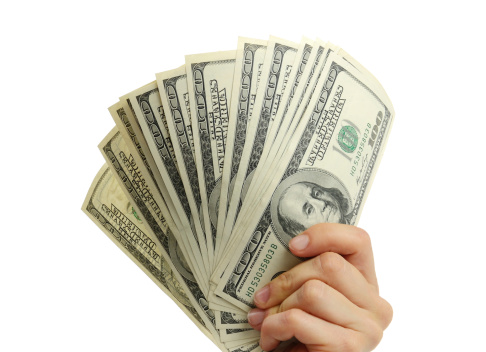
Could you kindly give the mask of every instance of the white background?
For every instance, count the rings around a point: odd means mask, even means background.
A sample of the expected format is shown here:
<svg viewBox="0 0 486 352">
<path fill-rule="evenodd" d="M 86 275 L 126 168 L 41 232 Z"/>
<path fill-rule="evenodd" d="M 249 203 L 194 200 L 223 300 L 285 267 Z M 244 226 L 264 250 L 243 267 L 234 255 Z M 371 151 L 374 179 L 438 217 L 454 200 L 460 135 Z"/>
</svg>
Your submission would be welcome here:
<svg viewBox="0 0 486 352">
<path fill-rule="evenodd" d="M 382 296 L 393 304 L 395 316 L 377 351 L 486 351 L 484 337 L 486 309 L 485 266 L 485 190 L 484 181 L 486 114 L 484 109 L 485 81 L 484 16 L 478 1 L 343 1 L 285 2 L 249 1 L 231 2 L 202 1 L 187 3 L 180 1 L 43 1 L 3 2 L 0 9 L 1 177 L 0 332 L 0 351 L 218 351 L 190 321 L 80 210 L 85 195 L 103 160 L 96 146 L 114 125 L 107 110 L 120 96 L 155 79 L 154 73 L 181 66 L 185 54 L 235 49 L 238 35 L 267 39 L 270 34 L 296 41 L 303 35 L 329 40 L 347 50 L 378 78 L 394 103 L 396 118 L 388 146 L 360 222 L 372 237 Z"/>
</svg>

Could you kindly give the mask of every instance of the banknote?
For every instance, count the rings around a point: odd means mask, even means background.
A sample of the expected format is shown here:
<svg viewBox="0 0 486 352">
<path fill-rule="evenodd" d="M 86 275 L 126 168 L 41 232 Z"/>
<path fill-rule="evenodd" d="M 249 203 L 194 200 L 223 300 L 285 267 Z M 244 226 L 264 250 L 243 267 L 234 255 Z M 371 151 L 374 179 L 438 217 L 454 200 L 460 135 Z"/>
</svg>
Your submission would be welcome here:
<svg viewBox="0 0 486 352">
<path fill-rule="evenodd" d="M 219 329 L 225 328 L 228 329 L 233 328 L 231 329 L 240 328 L 250 328 L 247 317 L 247 314 L 238 314 L 227 312 L 215 311 L 216 323 L 216 327 Z"/>
<path fill-rule="evenodd" d="M 195 155 L 201 193 L 201 202 L 202 216 L 205 232 L 209 238 L 208 247 L 208 255 L 210 259 L 211 273 L 213 269 L 214 254 L 217 240 L 216 231 L 221 189 L 221 180 L 226 150 L 229 119 L 230 101 L 232 93 L 236 51 L 228 51 L 186 56 L 187 84 L 191 109 L 194 113 L 192 124 L 194 135 Z"/>
<path fill-rule="evenodd" d="M 206 245 L 206 238 L 199 219 L 199 211 L 195 199 L 188 196 L 179 172 L 179 162 L 176 158 L 171 137 L 169 132 L 165 113 L 163 109 L 161 100 L 156 82 L 153 82 L 129 93 L 128 98 L 131 102 L 136 115 L 155 161 L 158 169 L 166 185 L 184 229 L 183 230 L 189 242 L 191 250 L 195 259 L 205 273 L 205 277 L 209 278 L 209 268 Z"/>
<path fill-rule="evenodd" d="M 296 57 L 293 64 L 293 68 L 286 79 L 286 84 L 285 89 L 282 90 L 278 105 L 273 114 L 271 114 L 264 146 L 260 156 L 260 160 L 266 156 L 268 146 L 274 145 L 273 144 L 277 131 L 281 129 L 284 118 L 295 96 L 299 97 L 305 89 L 300 89 L 298 88 L 306 85 L 306 73 L 311 71 L 309 68 L 306 72 L 306 68 L 311 67 L 314 60 L 314 66 L 318 63 L 320 55 L 318 55 L 319 50 L 317 49 L 313 51 L 315 44 L 314 40 L 303 38 L 300 43 L 296 53 Z M 303 81 L 301 85 L 299 84 Z"/>
<path fill-rule="evenodd" d="M 255 291 L 276 276 L 298 264 L 301 260 L 290 253 L 288 246 L 290 239 L 307 228 L 319 222 L 336 222 L 353 224 L 357 222 L 381 157 L 394 113 L 389 99 L 371 88 L 370 78 L 361 73 L 346 61 L 332 53 L 327 62 L 308 107 L 281 159 L 273 162 L 273 181 L 265 194 L 261 195 L 257 204 L 238 228 L 240 240 L 232 249 L 233 255 L 215 291 L 217 295 L 246 310 L 253 306 L 253 295 Z"/>
<path fill-rule="evenodd" d="M 277 38 L 271 37 L 269 41 L 262 70 L 262 76 L 251 119 L 248 123 L 248 128 L 246 134 L 244 147 L 242 148 L 238 171 L 234 183 L 233 190 L 226 217 L 223 233 L 223 238 L 229 238 L 232 231 L 234 223 L 238 214 L 240 202 L 244 201 L 246 193 L 243 185 L 249 186 L 251 179 L 250 175 L 257 165 L 264 145 L 267 132 L 271 117 L 275 115 L 280 104 L 280 100 L 288 83 L 288 78 L 291 72 L 295 59 L 298 47 L 298 44 Z"/>
<path fill-rule="evenodd" d="M 232 82 L 233 59 L 234 52 L 203 54 L 188 58 L 188 65 L 202 70 L 200 78 L 204 87 L 205 82 L 209 88 L 204 98 L 213 100 L 208 107 L 200 103 L 196 110 L 190 108 L 192 99 L 196 99 L 194 89 L 188 89 L 186 70 L 185 66 L 177 69 L 156 74 L 164 110 L 169 112 L 167 116 L 169 131 L 174 141 L 178 141 L 174 146 L 176 156 L 180 161 L 181 177 L 186 189 L 191 186 L 196 194 L 201 190 L 200 218 L 202 224 L 215 224 L 215 213 L 214 208 L 218 204 L 220 173 L 222 167 L 220 158 L 224 153 L 224 147 L 225 141 L 224 130 L 227 123 L 227 106 L 226 95 L 231 95 L 231 88 L 226 87 L 227 82 Z M 236 307 L 224 301 L 212 299 L 212 307 L 224 310 L 231 310 Z M 214 258 L 212 241 L 208 241 L 208 252 L 205 254 L 210 262 Z M 191 127 L 191 110 L 196 111 L 197 125 L 193 123 Z M 198 162 L 202 160 L 197 168 L 194 158 L 191 154 L 191 150 L 195 151 Z M 211 230 L 214 236 L 215 228 L 206 226 L 206 231 Z M 209 213 L 210 222 L 205 221 L 204 215 Z M 214 303 L 220 302 L 221 306 L 215 307 Z M 185 170 L 192 171 L 186 174 Z M 200 116 L 206 116 L 205 120 Z M 196 147 L 190 148 L 191 144 Z M 218 75 L 213 74 L 218 71 Z"/>
<path fill-rule="evenodd" d="M 175 230 L 181 229 L 180 221 L 178 217 L 174 219 L 176 213 L 166 187 L 157 168 L 141 130 L 139 125 L 133 114 L 131 109 L 126 100 L 116 103 L 108 108 L 109 111 L 120 133 L 126 142 L 128 148 L 137 160 L 137 164 L 142 165 L 139 169 L 149 186 L 157 200 L 158 204 L 164 202 L 167 206 L 170 214 L 164 214 L 164 216 L 169 223 L 169 226 Z"/>
<path fill-rule="evenodd" d="M 376 78 L 346 51 L 328 42 L 303 38 L 299 44 L 272 36 L 267 40 L 239 37 L 236 50 L 186 56 L 184 64 L 178 68 L 156 74 L 156 80 L 125 95 L 109 109 L 116 126 L 99 145 L 107 163 L 97 176 L 82 207 L 88 215 L 191 319 L 222 351 L 260 352 L 259 333 L 248 324 L 247 312 L 253 306 L 253 295 L 260 287 L 305 260 L 292 255 L 287 244 L 296 235 L 318 222 L 335 222 L 356 225 L 381 159 L 395 114 L 388 96 Z M 280 344 L 276 351 L 286 351 L 294 339 Z"/>
<path fill-rule="evenodd" d="M 215 285 L 211 285 L 210 288 L 209 295 L 208 293 L 209 306 L 212 310 L 217 311 L 226 312 L 237 315 L 245 315 L 248 313 L 236 306 L 219 297 L 214 294 Z M 229 328 L 231 327 L 226 327 Z"/>
<path fill-rule="evenodd" d="M 154 197 L 160 204 L 165 203 L 170 214 L 163 214 L 170 227 L 191 267 L 196 277 L 201 278 L 205 277 L 202 273 L 201 269 L 190 252 L 190 246 L 188 241 L 183 234 L 183 226 L 164 182 L 149 148 L 129 100 L 127 97 L 121 97 L 119 102 L 110 107 L 109 110 L 132 155 L 138 167 L 138 171 L 142 174 L 152 191 Z M 205 292 L 207 288 L 207 283 L 200 283 Z"/>
<path fill-rule="evenodd" d="M 182 223 L 179 217 L 164 181 L 159 171 L 154 158 L 152 155 L 138 120 L 135 115 L 135 112 L 128 96 L 120 97 L 120 101 L 109 108 L 109 110 L 120 132 L 128 142 L 131 140 L 136 152 L 132 152 L 132 154 L 140 156 L 142 163 L 146 166 L 148 170 L 152 170 L 150 179 L 153 179 L 157 188 L 160 192 L 169 209 L 172 218 L 175 222 L 178 229 L 184 229 Z"/>
<path fill-rule="evenodd" d="M 331 53 L 336 53 L 360 72 L 364 74 L 370 79 L 368 82 L 373 91 L 380 92 L 380 95 L 389 100 L 388 96 L 381 85 L 370 72 L 346 52 L 342 49 L 328 42 L 326 43 L 318 39 L 316 42 L 317 47 L 322 53 L 323 58 L 318 66 L 315 66 L 315 73 L 314 77 L 310 76 L 307 86 L 300 87 L 308 90 L 299 93 L 300 97 L 299 102 L 295 101 L 289 108 L 289 114 L 283 117 L 283 123 L 275 140 L 271 145 L 268 144 L 264 147 L 271 147 L 268 158 L 273 163 L 277 163 L 281 158 L 282 154 L 286 151 L 285 147 L 289 142 L 301 117 L 305 111 L 309 101 L 313 95 L 317 81 L 328 58 Z M 267 174 L 272 168 L 265 164 L 265 149 L 259 166 L 255 172 L 254 180 L 248 192 L 250 198 L 256 194 L 260 194 L 267 188 L 271 178 Z M 299 104 L 303 101 L 303 105 Z"/>
<path fill-rule="evenodd" d="M 313 50 L 310 52 L 309 59 L 312 62 L 302 70 L 302 61 L 298 67 L 297 72 L 304 71 L 298 76 L 304 83 L 293 87 L 296 91 L 289 99 L 285 108 L 278 111 L 276 119 L 278 123 L 273 125 L 263 149 L 261 157 L 258 165 L 254 172 L 250 186 L 248 190 L 248 196 L 251 200 L 256 194 L 260 194 L 267 188 L 271 178 L 267 176 L 270 169 L 266 164 L 267 159 L 272 162 L 280 159 L 290 138 L 292 137 L 296 127 L 306 109 L 315 89 L 318 80 L 327 61 L 329 55 L 338 49 L 330 43 L 325 43 L 318 39 L 314 44 Z M 302 59 L 305 59 L 305 51 Z M 243 211 L 242 217 L 246 216 Z M 293 96 L 298 96 L 294 100 Z"/>
<path fill-rule="evenodd" d="M 190 296 L 190 290 L 185 286 L 184 281 L 177 273 L 174 267 L 164 254 L 164 249 L 156 245 L 154 239 L 147 231 L 130 201 L 125 195 L 116 179 L 108 166 L 104 165 L 95 177 L 83 204 L 82 209 L 95 224 L 138 266 L 161 288 L 198 327 L 201 331 L 217 345 L 222 346 L 208 328 L 207 318 L 203 318 L 204 314 L 200 314 L 195 307 L 196 302 Z"/>
<path fill-rule="evenodd" d="M 184 277 L 193 281 L 184 280 L 188 288 L 200 304 L 200 308 L 210 317 L 213 327 L 212 332 L 218 331 L 215 312 L 209 309 L 207 297 L 203 294 L 197 279 L 193 275 L 193 271 L 180 248 L 179 243 L 160 214 L 168 212 L 164 204 L 158 205 L 146 181 L 140 173 L 140 169 L 118 130 L 114 128 L 100 144 L 100 148 L 109 164 L 116 171 L 115 176 L 123 187 L 139 217 L 147 226 L 147 232 L 154 235 L 158 242 L 160 247 L 166 249 L 168 258 L 180 274 L 185 274 Z M 223 343 L 237 341 L 243 342 L 259 336 L 258 332 L 249 327 L 243 328 L 226 324 L 219 332 L 219 340 Z M 223 311 L 223 316 L 228 316 L 228 312 Z"/>
<path fill-rule="evenodd" d="M 108 164 L 114 172 L 116 178 L 122 186 L 122 190 L 124 191 L 136 210 L 142 220 L 143 219 L 147 229 L 156 239 L 162 248 L 169 237 L 173 239 L 172 251 L 167 251 L 171 256 L 172 263 L 178 267 L 180 272 L 187 273 L 186 277 L 190 277 L 194 283 L 197 283 L 198 289 L 201 288 L 200 278 L 196 278 L 189 261 L 185 257 L 181 248 L 181 242 L 177 240 L 174 234 L 161 214 L 168 213 L 164 203 L 157 203 L 152 191 L 149 187 L 147 182 L 139 172 L 140 166 L 135 161 L 119 131 L 115 127 L 103 140 L 100 144 L 99 148 Z M 215 313 L 211 312 L 212 320 Z M 202 284 L 206 283 L 202 280 Z M 205 296 L 203 300 L 207 300 Z"/>
<path fill-rule="evenodd" d="M 259 331 L 255 330 L 251 327 L 246 328 L 226 329 L 220 329 L 220 338 L 223 343 L 233 341 L 239 341 L 239 342 L 252 339 L 259 339 L 260 335 Z"/>
<path fill-rule="evenodd" d="M 240 162 L 241 155 L 245 144 L 247 125 L 250 119 L 254 104 L 264 62 L 267 45 L 267 41 L 243 37 L 239 37 L 238 43 L 234 74 L 232 92 L 229 113 L 229 120 L 224 159 L 224 166 L 221 181 L 221 187 L 219 207 L 218 211 L 215 254 L 215 261 L 217 265 L 221 256 L 221 251 L 225 248 L 229 234 L 225 238 L 223 232 L 229 200 L 231 199 L 232 182 L 237 174 Z"/>
<path fill-rule="evenodd" d="M 251 183 L 246 192 L 249 199 L 253 199 L 255 192 L 259 194 L 265 189 L 267 180 L 265 173 L 272 170 L 264 167 L 266 159 L 271 150 L 278 147 L 283 139 L 280 135 L 284 135 L 287 130 L 290 135 L 289 127 L 301 103 L 308 92 L 307 88 L 315 83 L 323 66 L 325 59 L 327 44 L 319 40 L 315 42 L 305 38 L 301 42 L 297 54 L 296 69 L 291 71 L 288 81 L 291 83 L 290 87 L 284 91 L 283 97 L 280 101 L 284 102 L 284 106 L 277 110 L 276 114 L 270 121 L 268 134 L 263 147 L 257 168 L 253 171 L 254 175 L 251 178 Z M 227 261 L 221 260 L 224 264 Z M 233 237 L 233 241 L 238 239 Z M 233 245 L 230 242 L 228 246 Z M 260 175 L 263 171 L 264 175 Z M 276 133 L 280 131 L 280 134 Z"/>
<path fill-rule="evenodd" d="M 179 167 L 179 174 L 186 194 L 189 207 L 193 215 L 191 219 L 192 223 L 191 227 L 194 232 L 203 233 L 202 210 L 201 195 L 195 157 L 194 141 L 191 123 L 191 115 L 186 75 L 184 66 L 177 69 L 162 72 L 157 75 L 160 97 L 165 113 L 165 121 L 167 121 L 167 128 L 171 138 L 175 156 Z M 212 249 L 208 245 L 210 242 L 209 237 L 206 233 L 205 236 L 199 235 L 199 243 L 204 242 L 201 247 L 201 254 L 206 263 L 210 263 L 212 253 L 207 251 Z M 206 271 L 210 272 L 211 268 L 209 266 Z"/>
<path fill-rule="evenodd" d="M 129 138 L 122 138 L 124 134 L 118 128 L 114 128 L 100 144 L 100 148 L 104 154 L 109 153 L 109 163 L 117 163 L 118 167 L 123 169 L 129 180 L 136 188 L 132 191 L 140 193 L 140 197 L 135 197 L 141 202 L 143 201 L 160 228 L 165 232 L 170 228 L 172 233 L 178 241 L 180 248 L 199 284 L 204 291 L 208 289 L 207 284 L 201 272 L 197 262 L 194 261 L 192 254 L 187 248 L 188 244 L 187 240 L 183 237 L 172 218 L 173 213 L 168 207 L 164 197 L 159 193 L 159 189 L 151 177 L 146 165 L 139 152 L 139 148 L 134 148 L 133 140 L 135 136 L 133 135 Z M 119 104 L 115 104 L 110 110 L 112 113 L 121 114 L 123 118 L 127 116 L 122 113 L 125 111 Z M 111 146 L 109 152 L 105 149 L 108 144 Z M 160 187 L 165 189 L 165 185 L 162 182 Z M 122 127 L 126 127 L 129 123 L 124 123 Z"/>
<path fill-rule="evenodd" d="M 196 307 L 200 312 L 204 312 L 208 321 L 206 321 L 206 327 L 210 323 L 209 329 L 214 334 L 219 333 L 219 341 L 224 342 L 235 341 L 245 342 L 257 335 L 255 331 L 250 332 L 239 329 L 223 329 L 218 331 L 216 327 L 215 314 L 212 310 L 208 308 L 208 301 L 198 285 L 186 260 L 180 250 L 179 245 L 169 228 L 165 228 L 165 231 L 158 227 L 153 215 L 153 208 L 157 206 L 154 202 L 149 189 L 145 187 L 143 189 L 144 180 L 139 177 L 133 177 L 133 169 L 137 169 L 137 165 L 128 162 L 133 158 L 125 153 L 126 149 L 123 140 L 115 129 L 100 143 L 100 148 L 105 154 L 105 159 L 113 165 L 113 170 L 116 170 L 115 176 L 125 192 L 142 222 L 148 225 L 146 228 L 148 233 L 154 234 L 156 238 L 160 241 L 168 259 L 178 273 L 182 275 L 186 285 L 198 305 Z"/>
</svg>

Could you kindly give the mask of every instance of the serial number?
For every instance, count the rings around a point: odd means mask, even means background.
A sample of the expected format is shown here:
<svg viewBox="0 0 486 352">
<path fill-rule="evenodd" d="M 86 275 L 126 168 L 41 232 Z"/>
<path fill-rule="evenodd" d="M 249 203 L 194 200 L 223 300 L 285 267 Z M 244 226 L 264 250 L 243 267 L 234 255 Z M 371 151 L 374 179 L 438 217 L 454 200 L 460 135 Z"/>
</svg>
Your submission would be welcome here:
<svg viewBox="0 0 486 352">
<path fill-rule="evenodd" d="M 277 245 L 271 243 L 270 247 L 261 262 L 255 275 L 251 281 L 251 285 L 247 289 L 246 296 L 252 298 L 253 295 L 260 283 L 264 273 L 265 273 L 275 253 L 276 248 L 277 250 Z"/>
</svg>

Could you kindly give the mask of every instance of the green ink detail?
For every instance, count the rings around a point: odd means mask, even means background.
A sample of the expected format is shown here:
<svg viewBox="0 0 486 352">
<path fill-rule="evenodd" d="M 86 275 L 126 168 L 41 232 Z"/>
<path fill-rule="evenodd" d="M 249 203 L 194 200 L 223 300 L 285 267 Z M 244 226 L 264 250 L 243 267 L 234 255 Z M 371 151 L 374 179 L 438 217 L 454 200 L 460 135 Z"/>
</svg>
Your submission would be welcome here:
<svg viewBox="0 0 486 352">
<path fill-rule="evenodd" d="M 132 213 L 135 217 L 137 220 L 141 221 L 141 220 L 133 207 L 132 208 Z"/>
<path fill-rule="evenodd" d="M 355 129 L 351 126 L 346 126 L 342 127 L 338 135 L 338 142 L 344 152 L 348 153 L 352 153 L 356 148 L 358 144 L 358 135 Z"/>
</svg>

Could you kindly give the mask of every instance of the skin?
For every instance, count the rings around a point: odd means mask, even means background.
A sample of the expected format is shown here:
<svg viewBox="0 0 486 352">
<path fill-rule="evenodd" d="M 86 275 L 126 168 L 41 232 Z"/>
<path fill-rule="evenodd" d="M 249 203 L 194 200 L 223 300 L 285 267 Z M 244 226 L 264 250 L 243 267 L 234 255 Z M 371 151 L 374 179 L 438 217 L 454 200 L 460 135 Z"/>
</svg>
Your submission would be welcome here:
<svg viewBox="0 0 486 352">
<path fill-rule="evenodd" d="M 290 241 L 289 245 L 293 254 L 302 257 L 313 257 L 278 277 L 257 292 L 255 298 L 256 309 L 251 310 L 248 317 L 253 328 L 261 331 L 260 345 L 263 350 L 270 351 L 277 347 L 281 341 L 285 341 L 295 337 L 298 341 L 287 348 L 285 352 L 322 352 L 371 351 L 378 345 L 386 328 L 391 322 L 393 313 L 391 305 L 380 296 L 374 265 L 372 248 L 369 236 L 364 230 L 350 225 L 323 223 L 311 227 Z"/>
<path fill-rule="evenodd" d="M 279 209 L 281 214 L 300 223 L 306 228 L 318 223 L 329 222 L 340 222 L 342 215 L 338 201 L 328 192 L 324 188 L 317 186 L 312 187 L 303 183 L 298 183 L 289 187 L 285 196 L 280 202 Z"/>
</svg>

